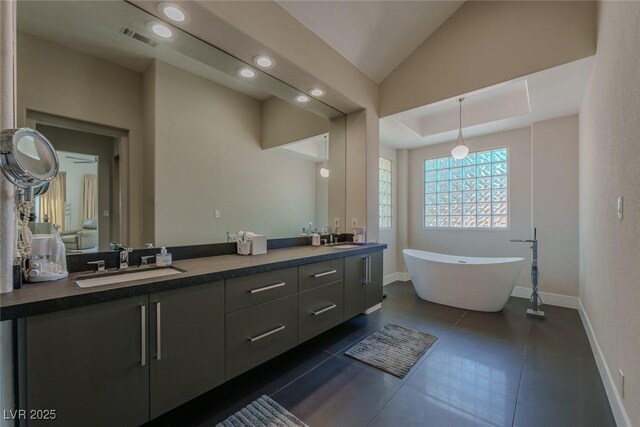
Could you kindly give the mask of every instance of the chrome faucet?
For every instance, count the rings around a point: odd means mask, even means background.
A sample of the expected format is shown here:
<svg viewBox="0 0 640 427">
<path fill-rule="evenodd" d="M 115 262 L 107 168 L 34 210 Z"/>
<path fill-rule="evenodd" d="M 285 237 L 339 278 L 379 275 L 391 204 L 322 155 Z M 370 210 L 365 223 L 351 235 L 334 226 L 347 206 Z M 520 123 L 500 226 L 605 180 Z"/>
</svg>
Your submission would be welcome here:
<svg viewBox="0 0 640 427">
<path fill-rule="evenodd" d="M 120 262 L 119 269 L 125 269 L 129 267 L 129 254 L 133 249 L 128 247 L 122 246 L 119 247 L 120 255 Z"/>
</svg>

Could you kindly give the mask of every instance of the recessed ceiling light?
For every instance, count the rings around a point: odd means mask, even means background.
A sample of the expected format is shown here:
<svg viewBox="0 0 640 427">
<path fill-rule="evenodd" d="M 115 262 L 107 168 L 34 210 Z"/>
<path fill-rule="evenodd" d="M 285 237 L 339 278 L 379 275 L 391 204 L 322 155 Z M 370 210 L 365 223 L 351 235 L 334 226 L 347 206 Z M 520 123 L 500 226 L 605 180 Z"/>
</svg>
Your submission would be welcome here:
<svg viewBox="0 0 640 427">
<path fill-rule="evenodd" d="M 311 90 L 310 90 L 309 94 L 315 97 L 320 97 L 326 94 L 325 90 L 319 88 L 315 88 Z"/>
<path fill-rule="evenodd" d="M 173 3 L 167 2 L 163 2 L 158 5 L 158 8 L 162 14 L 163 14 L 168 18 L 176 22 L 185 22 L 189 16 L 185 9 Z"/>
<path fill-rule="evenodd" d="M 256 72 L 253 70 L 249 68 L 241 68 L 238 70 L 238 74 L 242 77 L 247 78 L 253 78 L 256 76 Z"/>
<path fill-rule="evenodd" d="M 305 95 L 299 95 L 295 97 L 296 102 L 305 103 L 309 101 L 309 97 Z"/>
<path fill-rule="evenodd" d="M 272 68 L 275 64 L 275 60 L 267 56 L 263 55 L 260 55 L 253 58 L 253 62 L 257 65 L 261 67 L 266 69 L 268 68 Z"/>
<path fill-rule="evenodd" d="M 148 27 L 153 33 L 162 38 L 172 38 L 173 34 L 172 30 L 166 25 L 158 21 L 152 21 L 147 24 Z"/>
</svg>

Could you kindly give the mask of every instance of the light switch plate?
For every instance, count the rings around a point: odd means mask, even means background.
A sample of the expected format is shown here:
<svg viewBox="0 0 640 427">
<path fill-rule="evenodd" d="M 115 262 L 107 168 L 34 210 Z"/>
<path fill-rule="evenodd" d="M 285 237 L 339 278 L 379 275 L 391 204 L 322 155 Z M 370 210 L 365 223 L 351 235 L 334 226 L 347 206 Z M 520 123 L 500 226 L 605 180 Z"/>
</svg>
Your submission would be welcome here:
<svg viewBox="0 0 640 427">
<path fill-rule="evenodd" d="M 215 218 L 219 218 L 221 217 L 221 213 L 220 210 L 216 209 L 214 211 L 214 216 Z"/>
<path fill-rule="evenodd" d="M 623 218 L 623 197 L 621 194 L 617 199 L 617 216 L 619 220 L 622 220 Z"/>
</svg>

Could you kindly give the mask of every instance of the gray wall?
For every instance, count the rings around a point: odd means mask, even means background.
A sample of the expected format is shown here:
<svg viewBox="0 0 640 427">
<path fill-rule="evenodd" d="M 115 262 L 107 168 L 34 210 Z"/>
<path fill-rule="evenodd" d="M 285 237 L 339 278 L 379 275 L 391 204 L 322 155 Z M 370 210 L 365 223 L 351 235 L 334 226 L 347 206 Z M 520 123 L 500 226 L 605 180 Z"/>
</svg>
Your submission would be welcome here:
<svg viewBox="0 0 640 427">
<path fill-rule="evenodd" d="M 329 132 L 329 121 L 315 114 L 295 106 L 290 103 L 276 97 L 270 97 L 262 101 L 262 147 L 266 149 L 298 141 Z"/>
<path fill-rule="evenodd" d="M 198 244 L 224 240 L 227 231 L 249 230 L 273 237 L 296 236 L 309 221 L 315 222 L 315 164 L 288 157 L 261 147 L 261 102 L 257 100 L 161 62 L 155 62 L 155 142 L 154 149 L 155 171 L 155 237 L 157 245 Z M 221 218 L 214 218 L 214 209 L 221 210 Z"/>
<path fill-rule="evenodd" d="M 467 1 L 388 76 L 380 85 L 380 116 L 385 117 L 392 114 L 453 97 L 576 60 L 594 55 L 596 46 L 596 29 L 595 22 L 596 2 L 589 1 Z"/>
<path fill-rule="evenodd" d="M 578 222 L 578 115 L 535 123 L 532 127 L 532 173 L 533 221 L 538 230 L 539 248 L 539 258 L 541 269 L 541 289 L 563 295 L 578 296 L 578 253 L 579 249 Z"/>
<path fill-rule="evenodd" d="M 621 368 L 625 374 L 625 395 L 622 401 L 632 425 L 640 425 L 640 297 L 640 127 L 638 121 L 640 114 L 640 42 L 640 2 L 600 2 L 598 48 L 591 78 L 588 84 L 581 108 L 579 125 L 580 215 L 580 298 L 619 393 L 622 385 L 616 371 Z M 624 195 L 624 220 L 617 220 L 617 195 Z"/>
</svg>

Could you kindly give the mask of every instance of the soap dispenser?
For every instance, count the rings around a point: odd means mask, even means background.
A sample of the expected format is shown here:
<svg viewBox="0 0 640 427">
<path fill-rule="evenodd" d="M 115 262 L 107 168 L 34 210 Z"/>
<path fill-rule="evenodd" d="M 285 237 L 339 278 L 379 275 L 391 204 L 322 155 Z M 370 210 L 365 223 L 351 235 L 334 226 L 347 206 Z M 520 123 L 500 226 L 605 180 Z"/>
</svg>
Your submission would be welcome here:
<svg viewBox="0 0 640 427">
<path fill-rule="evenodd" d="M 312 246 L 320 246 L 321 244 L 321 237 L 317 232 L 312 235 Z"/>
<path fill-rule="evenodd" d="M 156 254 L 156 265 L 160 267 L 163 267 L 170 266 L 172 262 L 172 256 L 169 252 L 168 254 L 166 247 L 162 246 L 160 254 Z"/>
</svg>

